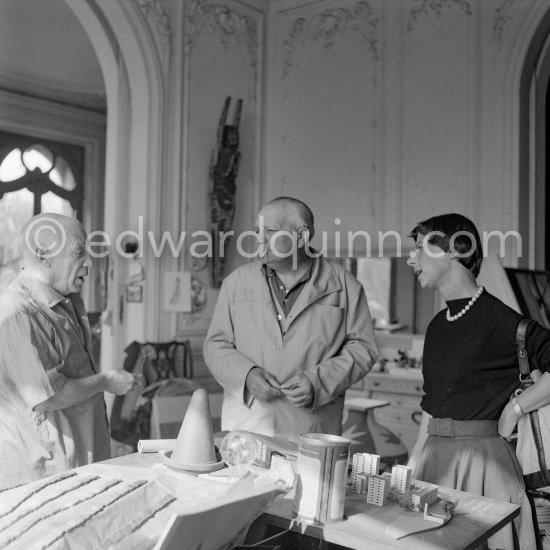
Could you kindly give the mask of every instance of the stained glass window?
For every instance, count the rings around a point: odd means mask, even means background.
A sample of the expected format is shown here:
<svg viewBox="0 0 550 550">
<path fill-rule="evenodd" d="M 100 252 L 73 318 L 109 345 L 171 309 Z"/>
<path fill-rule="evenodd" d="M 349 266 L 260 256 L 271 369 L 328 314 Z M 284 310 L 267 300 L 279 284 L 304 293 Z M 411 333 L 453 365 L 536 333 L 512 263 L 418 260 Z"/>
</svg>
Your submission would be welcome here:
<svg viewBox="0 0 550 550">
<path fill-rule="evenodd" d="M 20 269 L 20 254 L 18 248 L 17 237 L 22 227 L 32 216 L 42 212 L 58 213 L 80 219 L 82 214 L 82 187 L 84 152 L 83 147 L 8 133 L 0 132 L 0 292 L 14 277 Z"/>
</svg>

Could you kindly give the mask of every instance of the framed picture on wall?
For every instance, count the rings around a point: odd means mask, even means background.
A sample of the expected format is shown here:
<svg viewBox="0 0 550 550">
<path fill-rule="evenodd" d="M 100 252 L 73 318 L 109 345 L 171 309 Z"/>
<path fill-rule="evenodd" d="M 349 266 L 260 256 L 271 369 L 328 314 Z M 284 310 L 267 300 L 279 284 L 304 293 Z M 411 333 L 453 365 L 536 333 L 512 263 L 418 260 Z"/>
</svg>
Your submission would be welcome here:
<svg viewBox="0 0 550 550">
<path fill-rule="evenodd" d="M 143 300 L 143 289 L 142 285 L 126 285 L 126 301 L 132 303 L 141 303 Z"/>
<path fill-rule="evenodd" d="M 550 328 L 550 272 L 511 268 L 505 268 L 506 272 L 518 301 L 522 314 L 538 322 L 546 328 Z"/>
</svg>

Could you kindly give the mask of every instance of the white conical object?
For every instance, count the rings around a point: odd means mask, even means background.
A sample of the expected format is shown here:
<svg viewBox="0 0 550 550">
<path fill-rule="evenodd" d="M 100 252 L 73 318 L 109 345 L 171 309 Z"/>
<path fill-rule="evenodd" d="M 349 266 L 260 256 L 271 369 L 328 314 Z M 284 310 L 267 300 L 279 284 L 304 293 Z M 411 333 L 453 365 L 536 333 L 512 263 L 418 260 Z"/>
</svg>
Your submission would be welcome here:
<svg viewBox="0 0 550 550">
<path fill-rule="evenodd" d="M 168 464 L 179 469 L 194 471 L 212 471 L 223 467 L 223 461 L 218 461 L 215 450 L 211 417 L 210 413 L 208 395 L 205 389 L 198 389 L 194 392 L 181 426 L 174 449 L 169 457 L 167 457 Z"/>
</svg>

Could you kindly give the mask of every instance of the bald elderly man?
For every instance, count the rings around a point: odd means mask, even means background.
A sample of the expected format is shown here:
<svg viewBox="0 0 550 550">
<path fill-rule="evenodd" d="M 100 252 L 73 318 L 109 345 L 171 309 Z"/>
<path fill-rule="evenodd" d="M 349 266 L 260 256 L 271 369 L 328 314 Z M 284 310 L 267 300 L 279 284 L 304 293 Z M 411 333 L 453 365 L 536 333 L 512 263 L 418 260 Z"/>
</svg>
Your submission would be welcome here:
<svg viewBox="0 0 550 550">
<path fill-rule="evenodd" d="M 314 220 L 312 212 L 306 204 L 292 197 L 280 197 L 265 204 L 258 216 L 258 261 L 239 267 L 224 280 L 204 346 L 204 355 L 207 365 L 224 390 L 222 413 L 222 430 L 242 429 L 272 436 L 284 436 L 296 442 L 301 433 L 320 432 L 337 435 L 341 433 L 345 390 L 366 375 L 379 354 L 365 294 L 359 281 L 341 266 L 323 257 L 309 248 L 309 242 L 314 234 Z"/>
<path fill-rule="evenodd" d="M 68 217 L 54 214 L 40 214 L 25 225 L 19 238 L 24 265 L 19 275 L 0 296 L 0 487 L 23 483 L 96 461 L 110 458 L 110 440 L 103 391 L 121 395 L 134 389 L 139 384 L 130 373 L 120 370 L 99 373 L 92 356 L 90 327 L 83 302 L 79 295 L 92 263 L 86 247 L 87 236 L 80 222 Z"/>
</svg>

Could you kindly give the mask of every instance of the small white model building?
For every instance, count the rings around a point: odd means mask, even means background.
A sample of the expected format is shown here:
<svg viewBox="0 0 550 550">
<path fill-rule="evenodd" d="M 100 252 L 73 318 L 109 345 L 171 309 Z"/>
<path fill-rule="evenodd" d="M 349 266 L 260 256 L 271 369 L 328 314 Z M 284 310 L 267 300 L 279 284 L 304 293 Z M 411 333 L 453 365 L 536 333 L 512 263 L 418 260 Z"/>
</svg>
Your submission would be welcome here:
<svg viewBox="0 0 550 550">
<path fill-rule="evenodd" d="M 352 490 L 357 493 L 362 494 L 366 493 L 368 485 L 369 474 L 365 473 L 359 473 L 352 477 Z"/>
<path fill-rule="evenodd" d="M 268 464 L 267 459 L 267 445 L 262 441 L 257 441 L 258 445 L 255 458 L 262 464 Z"/>
<path fill-rule="evenodd" d="M 369 476 L 368 484 L 367 503 L 379 506 L 382 506 L 386 504 L 391 484 L 390 478 L 384 476 L 374 475 Z"/>
<path fill-rule="evenodd" d="M 428 509 L 428 503 L 425 503 L 424 508 L 424 520 L 431 521 L 435 523 L 442 524 L 444 523 L 446 519 L 444 515 L 436 514 L 429 514 Z"/>
<path fill-rule="evenodd" d="M 352 478 L 355 474 L 362 473 L 366 473 L 370 475 L 376 475 L 379 473 L 380 457 L 381 456 L 373 454 L 365 453 L 354 453 L 353 457 L 352 466 Z"/>
<path fill-rule="evenodd" d="M 401 465 L 397 465 L 392 467 L 391 481 L 391 485 L 395 488 L 398 493 L 405 494 L 410 488 L 411 481 L 412 475 L 412 468 L 407 466 Z"/>
<path fill-rule="evenodd" d="M 427 504 L 428 506 L 437 501 L 438 487 L 437 485 L 429 484 L 425 484 L 412 494 L 411 500 L 414 508 L 417 512 L 422 510 Z"/>
</svg>

